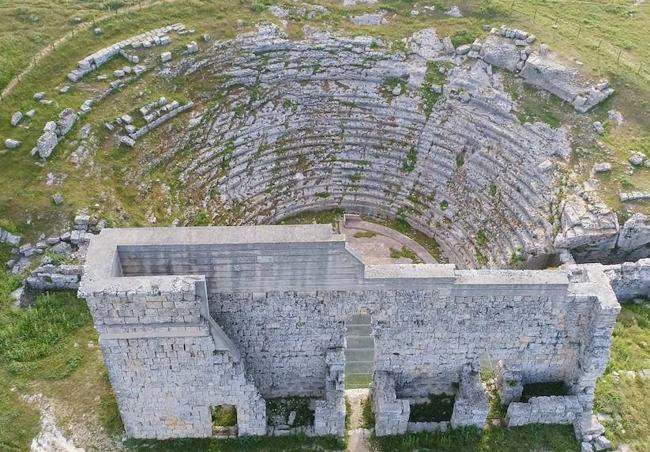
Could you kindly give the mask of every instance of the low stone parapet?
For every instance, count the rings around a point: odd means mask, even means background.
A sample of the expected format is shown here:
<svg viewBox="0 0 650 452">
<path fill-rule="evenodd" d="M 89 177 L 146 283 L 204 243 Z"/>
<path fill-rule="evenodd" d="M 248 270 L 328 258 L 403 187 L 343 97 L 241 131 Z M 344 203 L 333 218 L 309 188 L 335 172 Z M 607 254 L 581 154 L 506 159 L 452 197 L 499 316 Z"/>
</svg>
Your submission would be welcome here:
<svg viewBox="0 0 650 452">
<path fill-rule="evenodd" d="M 506 420 L 508 427 L 513 427 L 531 424 L 573 424 L 582 415 L 583 410 L 577 396 L 551 396 L 533 397 L 526 403 L 518 402 L 514 402 L 510 404 L 507 411 Z"/>
</svg>

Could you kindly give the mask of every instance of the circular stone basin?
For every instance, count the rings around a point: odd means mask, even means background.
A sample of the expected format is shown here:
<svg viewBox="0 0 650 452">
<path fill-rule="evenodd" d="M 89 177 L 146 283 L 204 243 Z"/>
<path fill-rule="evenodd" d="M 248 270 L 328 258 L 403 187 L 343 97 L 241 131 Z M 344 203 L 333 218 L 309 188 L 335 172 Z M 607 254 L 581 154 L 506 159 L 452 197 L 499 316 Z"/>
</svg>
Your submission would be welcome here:
<svg viewBox="0 0 650 452">
<path fill-rule="evenodd" d="M 192 126 L 174 136 L 172 150 L 152 149 L 147 157 L 152 165 L 170 165 L 178 176 L 181 194 L 189 200 L 202 199 L 204 209 L 228 224 L 273 224 L 303 212 L 338 209 L 388 221 L 398 218 L 437 241 L 445 258 L 460 268 L 509 267 L 515 255 L 540 255 L 552 251 L 553 229 L 551 225 L 559 160 L 568 154 L 569 145 L 565 129 L 553 129 L 544 123 L 522 124 L 513 112 L 513 101 L 504 90 L 499 74 L 481 60 L 463 60 L 436 50 L 424 53 L 392 51 L 369 37 L 346 38 L 320 32 L 308 33 L 303 41 L 291 41 L 275 26 L 263 26 L 256 32 L 244 34 L 231 41 L 221 42 L 173 69 L 189 82 L 208 87 L 193 111 Z"/>
</svg>

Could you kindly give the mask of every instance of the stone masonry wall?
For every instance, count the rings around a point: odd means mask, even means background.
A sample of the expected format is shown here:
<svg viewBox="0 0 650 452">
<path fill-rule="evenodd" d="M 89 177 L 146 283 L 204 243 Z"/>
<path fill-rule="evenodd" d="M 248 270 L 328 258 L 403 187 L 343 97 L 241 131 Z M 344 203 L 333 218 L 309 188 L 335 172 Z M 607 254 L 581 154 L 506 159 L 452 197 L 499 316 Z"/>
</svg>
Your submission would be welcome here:
<svg viewBox="0 0 650 452">
<path fill-rule="evenodd" d="M 343 434 L 344 404 L 342 395 L 346 319 L 360 312 L 369 312 L 375 344 L 375 371 L 374 406 L 379 435 L 404 432 L 408 427 L 409 400 L 443 392 L 457 395 L 451 426 L 484 424 L 487 399 L 478 382 L 478 364 L 486 358 L 516 370 L 524 383 L 564 381 L 579 406 L 574 417 L 577 423 L 590 416 L 596 378 L 605 370 L 614 322 L 620 308 L 601 265 L 576 266 L 556 271 L 456 271 L 453 265 L 365 265 L 327 225 L 218 228 L 164 228 L 133 230 L 106 230 L 92 239 L 79 294 L 88 300 L 128 436 L 151 438 L 211 436 L 210 406 L 229 404 L 237 405 L 239 435 L 266 433 L 265 397 L 309 396 L 316 399 L 314 434 Z M 530 419 L 546 415 L 535 412 Z"/>
<path fill-rule="evenodd" d="M 140 286 L 136 291 L 121 292 L 87 293 L 86 297 L 100 335 L 100 343 L 128 437 L 142 438 L 203 437 L 212 435 L 211 407 L 224 404 L 236 405 L 238 413 L 239 434 L 264 434 L 266 430 L 265 403 L 253 385 L 247 380 L 243 367 L 231 351 L 217 348 L 209 326 L 201 316 L 200 299 L 195 290 L 196 279 L 174 277 L 156 280 Z"/>
</svg>

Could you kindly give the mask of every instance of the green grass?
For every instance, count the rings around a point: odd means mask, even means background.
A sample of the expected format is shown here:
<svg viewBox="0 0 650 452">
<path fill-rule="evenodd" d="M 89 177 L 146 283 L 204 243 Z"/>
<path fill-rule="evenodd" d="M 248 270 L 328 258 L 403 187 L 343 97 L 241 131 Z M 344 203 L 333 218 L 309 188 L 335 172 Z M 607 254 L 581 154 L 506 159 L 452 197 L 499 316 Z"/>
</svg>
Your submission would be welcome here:
<svg viewBox="0 0 650 452">
<path fill-rule="evenodd" d="M 227 440 L 205 439 L 187 439 L 162 441 L 148 440 L 127 440 L 126 445 L 127 450 L 141 452 L 147 451 L 164 452 L 225 452 L 254 451 L 271 452 L 284 451 L 288 452 L 309 451 L 339 451 L 344 449 L 344 443 L 336 437 L 322 437 L 312 438 L 302 435 L 292 435 L 283 437 L 247 437 Z"/>
<path fill-rule="evenodd" d="M 353 236 L 355 238 L 372 238 L 376 236 L 377 235 L 375 232 L 367 231 L 358 231 L 360 232 L 356 232 Z"/>
<path fill-rule="evenodd" d="M 604 375 L 597 381 L 594 411 L 610 415 L 612 420 L 605 423 L 607 436 L 616 444 L 628 444 L 634 450 L 650 450 L 650 400 L 647 396 L 650 392 L 650 379 L 630 378 L 624 375 L 624 371 L 635 371 L 650 368 L 650 308 L 647 304 L 623 306 L 614 330 L 609 363 Z M 622 375 L 618 379 L 613 375 L 614 371 Z"/>
<path fill-rule="evenodd" d="M 237 425 L 237 411 L 235 406 L 230 405 L 230 406 L 225 405 L 223 406 L 217 406 L 212 409 L 212 422 L 214 426 L 231 427 Z"/>
<path fill-rule="evenodd" d="M 499 428 L 493 428 L 482 432 L 472 428 L 457 429 L 444 432 L 409 434 L 400 436 L 378 437 L 372 437 L 372 444 L 378 452 L 396 452 L 420 450 L 426 450 L 440 452 L 497 452 L 511 452 L 534 451 L 557 452 L 578 452 L 580 447 L 574 436 L 572 426 L 548 426 L 532 425 L 530 426 L 507 429 Z"/>
<path fill-rule="evenodd" d="M 313 425 L 314 421 L 314 412 L 310 407 L 311 399 L 303 397 L 286 397 L 288 398 L 266 399 L 267 418 L 270 426 L 276 417 L 283 419 L 280 424 L 288 424 L 287 420 L 292 411 L 296 412 L 295 422 L 290 427 L 306 426 Z"/>
<path fill-rule="evenodd" d="M 372 401 L 370 396 L 361 401 L 362 415 L 362 423 L 361 427 L 367 429 L 371 429 L 375 427 L 375 416 L 372 407 Z"/>
<path fill-rule="evenodd" d="M 532 383 L 524 385 L 521 400 L 523 402 L 528 402 L 530 398 L 544 396 L 563 396 L 568 395 L 568 389 L 563 382 L 542 382 L 538 383 Z"/>
<path fill-rule="evenodd" d="M 342 209 L 329 209 L 331 210 L 315 211 L 317 212 L 309 211 L 303 212 L 299 214 L 285 219 L 280 222 L 280 224 L 330 224 L 334 225 L 341 219 L 344 213 Z"/>
<path fill-rule="evenodd" d="M 411 249 L 405 246 L 401 247 L 403 248 L 399 249 L 390 248 L 390 258 L 395 259 L 405 258 L 411 260 L 413 264 L 417 264 L 422 263 L 422 261 L 415 252 Z"/>
<path fill-rule="evenodd" d="M 413 172 L 415 168 L 417 161 L 417 151 L 413 146 L 408 152 L 405 157 L 402 163 L 402 171 L 409 173 Z"/>
<path fill-rule="evenodd" d="M 449 421 L 452 415 L 454 402 L 454 397 L 446 394 L 435 395 L 431 394 L 427 402 L 418 404 L 411 404 L 409 422 L 434 422 Z"/>
<path fill-rule="evenodd" d="M 372 382 L 372 376 L 368 374 L 346 374 L 345 379 L 345 385 L 346 389 L 354 389 L 365 388 L 369 387 Z"/>
<path fill-rule="evenodd" d="M 434 108 L 441 96 L 442 95 L 434 90 L 434 86 L 442 86 L 447 78 L 445 76 L 441 71 L 442 66 L 438 63 L 434 61 L 427 63 L 427 70 L 424 81 L 422 84 L 421 93 L 423 104 L 423 109 L 427 117 L 431 114 Z"/>
<path fill-rule="evenodd" d="M 102 419 L 112 417 L 114 424 L 116 411 L 111 405 L 115 401 L 107 381 L 98 349 L 90 350 L 84 344 L 96 338 L 85 302 L 77 299 L 70 293 L 45 294 L 37 297 L 33 308 L 24 310 L 13 308 L 10 293 L 20 284 L 21 280 L 0 270 L 0 373 L 0 449 L 10 451 L 27 450 L 31 441 L 40 429 L 40 413 L 23 400 L 21 396 L 41 393 L 48 397 L 63 398 L 64 402 L 78 412 L 80 418 L 95 408 L 99 411 L 99 400 L 95 400 L 98 396 L 107 409 L 99 415 Z"/>
</svg>

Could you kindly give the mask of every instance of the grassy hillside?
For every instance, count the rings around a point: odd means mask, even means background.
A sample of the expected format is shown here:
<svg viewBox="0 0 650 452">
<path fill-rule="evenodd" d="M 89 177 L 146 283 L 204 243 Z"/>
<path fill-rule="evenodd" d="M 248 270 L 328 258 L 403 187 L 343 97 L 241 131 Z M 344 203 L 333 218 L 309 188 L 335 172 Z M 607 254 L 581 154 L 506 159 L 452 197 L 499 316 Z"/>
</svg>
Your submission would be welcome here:
<svg viewBox="0 0 650 452">
<path fill-rule="evenodd" d="M 147 100 L 161 94 L 185 100 L 206 92 L 209 80 L 169 80 L 164 83 L 151 74 L 111 96 L 95 108 L 85 120 L 94 124 L 99 141 L 92 168 L 77 169 L 66 159 L 78 144 L 74 129 L 44 166 L 29 154 L 44 124 L 65 107 L 78 108 L 95 84 L 89 81 L 65 94 L 58 94 L 58 87 L 66 83 L 65 76 L 80 59 L 92 52 L 131 35 L 173 22 L 181 22 L 198 31 L 196 35 L 175 39 L 175 47 L 206 32 L 216 39 L 228 38 L 262 20 L 279 21 L 267 12 L 267 5 L 292 2 L 261 0 L 223 0 L 218 2 L 198 0 L 169 0 L 164 2 L 27 0 L 19 4 L 5 0 L 0 6 L 0 15 L 7 26 L 0 31 L 0 52 L 9 59 L 0 69 L 0 86 L 5 86 L 11 77 L 25 70 L 37 54 L 46 50 L 45 54 L 21 79 L 0 104 L 0 137 L 23 140 L 21 148 L 0 155 L 0 218 L 10 218 L 23 235 L 35 237 L 65 223 L 78 208 L 90 207 L 116 224 L 146 224 L 143 202 L 151 206 L 160 224 L 169 224 L 175 218 L 182 218 L 194 201 L 187 199 L 185 205 L 176 205 L 155 187 L 163 183 L 174 186 L 173 175 L 153 170 L 136 184 L 131 170 L 146 165 L 147 154 L 140 149 L 164 146 L 174 129 L 174 121 L 153 133 L 132 151 L 126 151 L 107 139 L 101 123 L 140 102 L 142 92 Z M 600 141 L 577 134 L 575 168 L 586 178 L 595 161 L 613 161 L 615 170 L 610 175 L 600 176 L 603 196 L 626 216 L 625 210 L 616 199 L 619 190 L 650 189 L 648 170 L 629 171 L 625 161 L 632 149 L 650 153 L 649 75 L 650 49 L 644 37 L 650 22 L 650 3 L 632 7 L 630 0 L 580 2 L 491 0 L 435 1 L 435 12 L 411 16 L 414 1 L 388 0 L 380 5 L 389 12 L 390 25 L 381 27 L 353 26 L 347 15 L 376 10 L 379 6 L 364 5 L 344 9 L 339 0 L 321 0 L 330 12 L 312 21 L 299 17 L 289 18 L 288 29 L 292 37 L 299 38 L 305 24 L 339 30 L 351 34 L 371 34 L 380 39 L 398 42 L 418 29 L 434 26 L 441 36 L 451 35 L 458 44 L 485 36 L 483 25 L 507 24 L 529 30 L 564 56 L 569 62 L 595 78 L 608 77 L 618 91 L 615 97 L 596 111 L 575 120 L 582 129 L 598 118 L 606 123 L 607 135 Z M 542 120 L 561 117 L 563 105 L 545 105 L 545 99 L 525 94 L 520 102 L 528 98 L 532 110 L 543 111 Z M 16 129 L 7 122 L 13 111 L 25 111 L 37 108 L 36 117 Z M 625 114 L 626 124 L 617 129 L 605 119 L 608 108 L 617 108 Z M 56 104 L 45 107 L 32 100 L 32 94 L 44 90 Z M 48 173 L 66 175 L 63 186 L 45 186 Z M 450 18 L 443 13 L 451 4 L 458 4 L 465 15 L 461 18 Z M 50 196 L 59 191 L 67 198 L 62 206 L 54 207 Z M 58 42 L 55 49 L 48 52 L 48 46 L 72 30 L 78 32 Z M 137 188 L 141 182 L 153 187 L 144 196 Z M 636 210 L 649 211 L 650 206 L 641 203 Z M 106 71 L 117 68 L 120 63 L 106 65 Z M 103 30 L 99 36 L 92 32 L 96 26 Z M 561 4 L 562 16 L 556 16 Z M 522 115 L 523 119 L 538 117 Z"/>
</svg>

